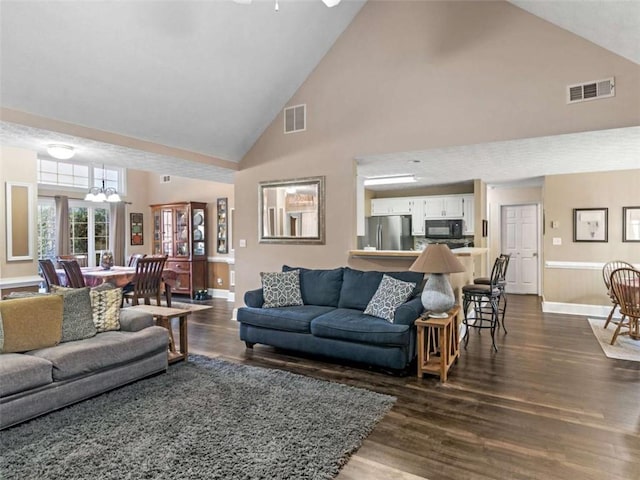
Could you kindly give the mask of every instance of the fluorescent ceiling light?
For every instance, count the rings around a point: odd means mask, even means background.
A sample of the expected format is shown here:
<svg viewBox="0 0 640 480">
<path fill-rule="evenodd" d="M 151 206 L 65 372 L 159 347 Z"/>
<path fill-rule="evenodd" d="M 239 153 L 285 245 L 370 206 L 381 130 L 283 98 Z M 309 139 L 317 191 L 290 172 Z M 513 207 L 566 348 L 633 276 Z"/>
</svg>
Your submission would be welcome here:
<svg viewBox="0 0 640 480">
<path fill-rule="evenodd" d="M 367 186 L 380 185 L 399 184 L 414 183 L 417 181 L 414 175 L 403 175 L 399 176 L 375 177 L 364 179 L 364 185 Z"/>
<path fill-rule="evenodd" d="M 74 156 L 75 152 L 73 147 L 67 145 L 57 144 L 51 144 L 47 146 L 47 150 L 48 154 L 54 158 L 62 160 L 66 160 L 71 158 Z"/>
<path fill-rule="evenodd" d="M 325 5 L 330 8 L 335 6 L 339 4 L 341 0 L 322 0 Z"/>
</svg>

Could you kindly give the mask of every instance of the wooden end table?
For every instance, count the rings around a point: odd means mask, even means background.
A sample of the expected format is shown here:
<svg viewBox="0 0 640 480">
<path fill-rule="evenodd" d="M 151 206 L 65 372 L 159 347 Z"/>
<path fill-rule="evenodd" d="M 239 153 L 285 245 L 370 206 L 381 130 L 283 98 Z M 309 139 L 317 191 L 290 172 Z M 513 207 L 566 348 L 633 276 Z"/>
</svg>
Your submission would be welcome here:
<svg viewBox="0 0 640 480">
<path fill-rule="evenodd" d="M 447 318 L 430 318 L 426 313 L 416 320 L 415 324 L 417 328 L 418 350 L 417 376 L 421 379 L 424 373 L 439 375 L 441 382 L 446 382 L 449 369 L 459 357 L 459 327 L 457 316 L 460 308 L 457 304 L 448 313 Z"/>
<path fill-rule="evenodd" d="M 190 310 L 151 305 L 137 305 L 130 308 L 151 314 L 158 325 L 167 328 L 169 332 L 170 340 L 168 355 L 168 362 L 171 364 L 182 360 L 187 361 L 188 353 L 187 318 L 191 312 Z M 179 318 L 179 350 L 176 349 L 171 322 L 171 318 Z"/>
</svg>

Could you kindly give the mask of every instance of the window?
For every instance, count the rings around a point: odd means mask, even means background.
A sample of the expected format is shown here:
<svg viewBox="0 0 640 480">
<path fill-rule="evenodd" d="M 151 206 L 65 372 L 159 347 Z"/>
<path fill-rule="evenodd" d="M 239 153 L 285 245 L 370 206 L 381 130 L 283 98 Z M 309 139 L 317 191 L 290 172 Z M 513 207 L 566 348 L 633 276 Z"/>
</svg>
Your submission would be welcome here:
<svg viewBox="0 0 640 480">
<path fill-rule="evenodd" d="M 53 200 L 49 198 L 38 198 L 37 219 L 38 224 L 37 235 L 38 242 L 37 253 L 39 259 L 54 259 L 56 255 L 56 236 L 55 231 L 56 225 L 55 204 Z"/>
<path fill-rule="evenodd" d="M 102 183 L 104 179 L 104 188 L 115 188 L 118 192 L 122 192 L 119 179 L 120 175 L 120 169 L 115 168 L 111 167 L 94 167 L 93 171 L 94 175 L 93 186 L 98 187 L 103 187 Z"/>
<path fill-rule="evenodd" d="M 87 266 L 95 266 L 100 264 L 101 251 L 109 249 L 109 208 L 88 202 L 69 200 L 69 253 L 76 255 L 87 255 Z M 38 227 L 37 235 L 38 241 L 38 258 L 42 259 L 46 258 L 55 259 L 57 254 L 56 241 L 56 212 L 55 203 L 52 198 L 46 198 L 40 197 L 38 201 L 37 215 Z"/>
<path fill-rule="evenodd" d="M 38 159 L 37 171 L 39 184 L 62 187 L 66 189 L 88 190 L 90 186 L 101 187 L 104 179 L 104 188 L 114 187 L 121 194 L 125 194 L 125 169 L 117 167 L 94 166 L 63 161 L 44 159 Z"/>
<path fill-rule="evenodd" d="M 109 209 L 84 202 L 74 201 L 70 201 L 69 206 L 70 254 L 79 255 L 87 255 L 87 266 L 95 266 L 100 264 L 101 251 L 109 249 Z"/>
<path fill-rule="evenodd" d="M 89 166 L 59 161 L 38 159 L 38 183 L 52 185 L 56 185 L 66 187 L 89 188 Z"/>
</svg>

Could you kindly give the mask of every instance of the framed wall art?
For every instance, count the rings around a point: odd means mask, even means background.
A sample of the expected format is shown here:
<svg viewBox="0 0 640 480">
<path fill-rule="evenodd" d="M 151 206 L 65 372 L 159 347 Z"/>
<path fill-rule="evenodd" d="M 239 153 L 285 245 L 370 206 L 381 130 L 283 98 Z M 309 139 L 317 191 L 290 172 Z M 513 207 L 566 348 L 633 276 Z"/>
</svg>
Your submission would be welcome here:
<svg viewBox="0 0 640 480">
<path fill-rule="evenodd" d="M 573 242 L 608 242 L 608 208 L 575 208 L 573 211 Z"/>
<path fill-rule="evenodd" d="M 130 213 L 130 245 L 144 245 L 143 230 L 143 213 Z"/>
<path fill-rule="evenodd" d="M 636 206 L 634 207 L 623 207 L 623 231 L 622 242 L 640 242 L 640 206 Z"/>
</svg>

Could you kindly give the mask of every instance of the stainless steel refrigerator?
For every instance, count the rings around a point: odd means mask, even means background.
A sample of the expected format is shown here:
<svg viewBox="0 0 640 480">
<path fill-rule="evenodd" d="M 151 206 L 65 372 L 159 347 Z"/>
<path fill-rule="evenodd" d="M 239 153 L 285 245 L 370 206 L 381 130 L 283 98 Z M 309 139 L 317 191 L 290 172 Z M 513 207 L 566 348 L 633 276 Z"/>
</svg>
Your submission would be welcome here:
<svg viewBox="0 0 640 480">
<path fill-rule="evenodd" d="M 397 216 L 384 216 L 370 217 L 366 219 L 365 228 L 365 237 L 358 237 L 359 243 L 359 248 L 374 247 L 378 250 L 413 250 L 413 239 L 411 235 L 411 216 Z"/>
</svg>

